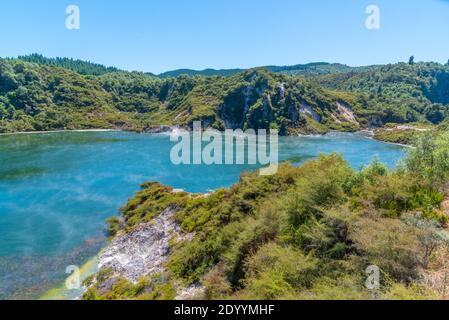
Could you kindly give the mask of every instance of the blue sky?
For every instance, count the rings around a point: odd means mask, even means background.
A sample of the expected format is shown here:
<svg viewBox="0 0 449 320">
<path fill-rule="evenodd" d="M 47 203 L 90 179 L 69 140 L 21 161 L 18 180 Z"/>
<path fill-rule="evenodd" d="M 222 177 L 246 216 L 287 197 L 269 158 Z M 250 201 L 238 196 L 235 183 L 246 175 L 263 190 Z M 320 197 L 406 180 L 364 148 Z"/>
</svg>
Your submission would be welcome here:
<svg viewBox="0 0 449 320">
<path fill-rule="evenodd" d="M 208 0 L 40 0 L 3 0 L 0 5 L 0 56 L 15 56 L 36 52 L 51 57 L 60 56 L 84 59 L 129 70 L 149 71 L 156 73 L 178 68 L 244 68 L 265 65 L 287 65 L 319 61 L 337 62 L 355 65 L 378 64 L 408 60 L 409 55 L 415 55 L 416 60 L 446 62 L 449 58 L 449 1 L 442 0 Z M 65 27 L 65 9 L 70 4 L 78 5 L 81 12 L 81 30 L 68 31 Z M 369 30 L 365 28 L 365 8 L 371 4 L 378 5 L 381 11 L 381 30 Z"/>
</svg>

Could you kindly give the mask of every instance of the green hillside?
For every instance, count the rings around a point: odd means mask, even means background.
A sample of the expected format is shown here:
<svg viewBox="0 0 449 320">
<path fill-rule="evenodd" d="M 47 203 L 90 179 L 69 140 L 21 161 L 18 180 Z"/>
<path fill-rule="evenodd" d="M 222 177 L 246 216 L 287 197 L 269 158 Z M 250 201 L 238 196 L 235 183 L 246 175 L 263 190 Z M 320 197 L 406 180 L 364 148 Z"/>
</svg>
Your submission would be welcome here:
<svg viewBox="0 0 449 320">
<path fill-rule="evenodd" d="M 313 78 L 322 86 L 334 89 L 368 94 L 370 98 L 383 105 L 382 109 L 386 112 L 386 121 L 402 123 L 427 120 L 435 124 L 442 122 L 449 115 L 449 66 L 433 63 L 422 63 L 412 64 L 401 63 L 392 65 L 379 66 L 362 72 L 333 74 Z"/>
<path fill-rule="evenodd" d="M 132 122 L 128 116 L 120 114 L 117 109 L 113 107 L 112 97 L 100 85 L 97 78 L 92 78 L 61 68 L 29 63 L 18 60 L 0 60 L 0 132 L 31 131 L 62 129 L 75 129 L 119 127 Z"/>
<path fill-rule="evenodd" d="M 352 68 L 343 65 L 322 63 L 288 67 L 270 67 L 272 72 L 262 68 L 246 70 L 229 76 L 190 76 L 184 75 L 162 79 L 145 73 L 128 72 L 70 59 L 49 59 L 34 55 L 24 59 L 0 59 L 0 132 L 97 128 L 120 128 L 140 131 L 161 125 L 191 126 L 193 121 L 202 120 L 204 126 L 220 129 L 229 128 L 278 129 L 282 134 L 303 133 L 323 133 L 329 130 L 351 131 L 374 127 L 381 127 L 388 123 L 404 123 L 439 124 L 449 116 L 449 67 L 433 63 L 405 64 Z"/>
<path fill-rule="evenodd" d="M 350 105 L 344 94 L 331 92 L 320 88 L 303 79 L 268 72 L 262 69 L 246 71 L 230 77 L 194 77 L 182 76 L 175 78 L 161 79 L 137 72 L 111 72 L 99 76 L 85 75 L 63 68 L 25 62 L 21 60 L 0 60 L 0 131 L 5 132 L 61 129 L 104 128 L 132 128 L 138 130 L 155 125 L 174 125 L 189 126 L 195 120 L 203 120 L 205 125 L 217 128 L 279 128 L 284 135 L 290 131 L 313 132 L 324 132 L 332 128 L 337 129 L 354 130 L 359 126 L 354 121 L 347 121 L 337 108 L 337 100 Z M 358 103 L 359 96 L 350 94 L 348 98 Z"/>
</svg>

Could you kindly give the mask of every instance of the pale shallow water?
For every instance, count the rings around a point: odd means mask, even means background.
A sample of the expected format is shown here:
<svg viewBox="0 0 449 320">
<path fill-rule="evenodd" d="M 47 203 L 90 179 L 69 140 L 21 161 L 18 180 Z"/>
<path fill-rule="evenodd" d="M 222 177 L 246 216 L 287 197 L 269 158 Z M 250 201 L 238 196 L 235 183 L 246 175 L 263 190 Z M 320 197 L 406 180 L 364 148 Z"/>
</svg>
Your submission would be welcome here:
<svg viewBox="0 0 449 320">
<path fill-rule="evenodd" d="M 156 181 L 191 192 L 208 192 L 217 188 L 230 186 L 237 181 L 241 172 L 257 168 L 253 166 L 229 165 L 208 166 L 204 165 L 176 166 L 170 162 L 170 150 L 173 145 L 168 135 L 153 135 L 124 132 L 68 132 L 43 134 L 0 136 L 0 299 L 23 298 L 33 298 L 64 280 L 67 265 L 81 265 L 98 252 L 105 242 L 105 218 L 118 213 L 119 208 L 139 189 L 139 185 L 146 181 Z M 332 134 L 322 137 L 280 137 L 280 160 L 292 160 L 299 162 L 315 157 L 321 153 L 339 152 L 356 170 L 376 157 L 392 168 L 404 154 L 404 148 L 371 140 L 356 134 Z"/>
</svg>

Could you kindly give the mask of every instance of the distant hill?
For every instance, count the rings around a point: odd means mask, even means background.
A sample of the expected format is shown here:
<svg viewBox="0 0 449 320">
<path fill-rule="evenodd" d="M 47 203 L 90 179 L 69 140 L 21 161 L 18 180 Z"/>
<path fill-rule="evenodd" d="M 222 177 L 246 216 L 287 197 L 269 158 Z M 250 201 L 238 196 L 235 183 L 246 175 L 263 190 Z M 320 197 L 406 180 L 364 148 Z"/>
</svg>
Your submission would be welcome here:
<svg viewBox="0 0 449 320">
<path fill-rule="evenodd" d="M 343 64 L 335 63 L 317 62 L 315 63 L 301 64 L 290 66 L 269 66 L 263 67 L 272 72 L 276 73 L 280 73 L 293 75 L 308 74 L 320 75 L 325 74 L 333 74 L 353 72 L 357 72 L 370 67 L 351 67 Z"/>
<path fill-rule="evenodd" d="M 208 68 L 210 69 L 200 70 L 184 69 L 180 69 L 169 71 L 159 74 L 158 77 L 162 78 L 177 77 L 181 75 L 196 76 L 229 76 L 234 75 L 243 71 L 245 70 L 243 69 L 222 69 L 218 70 Z"/>
<path fill-rule="evenodd" d="M 21 56 L 17 57 L 18 60 L 50 66 L 59 67 L 71 70 L 83 75 L 93 75 L 98 76 L 113 72 L 120 72 L 120 69 L 113 67 L 107 67 L 101 64 L 76 59 L 56 57 L 58 58 L 49 58 L 37 53 L 29 55 Z M 289 66 L 262 66 L 257 68 L 265 69 L 271 72 L 293 75 L 317 75 L 336 74 L 366 71 L 374 67 L 353 67 L 338 63 L 316 62 L 314 63 L 300 64 Z M 177 77 L 181 75 L 194 76 L 232 76 L 249 69 L 233 68 L 235 69 L 215 69 L 209 68 L 204 70 L 180 69 L 164 72 L 158 75 L 149 72 L 145 73 L 150 76 L 158 77 L 163 79 L 173 77 Z"/>
<path fill-rule="evenodd" d="M 362 71 L 371 67 L 351 67 L 343 64 L 320 62 L 315 62 L 317 63 L 301 64 L 290 66 L 265 66 L 259 67 L 275 73 L 280 73 L 293 75 L 306 74 L 330 74 Z M 207 69 L 199 71 L 200 70 L 184 69 L 176 70 L 165 72 L 158 75 L 160 78 L 177 77 L 181 75 L 196 76 L 231 76 L 244 71 L 248 69 Z"/>
</svg>

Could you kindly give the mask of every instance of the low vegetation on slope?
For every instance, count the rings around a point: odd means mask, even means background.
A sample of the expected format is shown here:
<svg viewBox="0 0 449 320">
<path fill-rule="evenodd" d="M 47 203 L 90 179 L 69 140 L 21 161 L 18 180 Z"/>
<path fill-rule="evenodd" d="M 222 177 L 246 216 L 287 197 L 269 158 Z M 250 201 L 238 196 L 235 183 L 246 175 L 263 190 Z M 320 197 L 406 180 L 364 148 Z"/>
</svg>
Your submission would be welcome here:
<svg viewBox="0 0 449 320">
<path fill-rule="evenodd" d="M 191 240 L 172 243 L 170 256 L 165 266 L 166 272 L 145 277 L 135 284 L 121 278 L 110 281 L 115 275 L 109 270 L 103 270 L 93 279 L 87 280 L 91 285 L 85 294 L 84 299 L 174 299 L 178 287 L 196 284 L 205 287 L 200 298 L 213 299 L 233 298 L 240 299 L 423 299 L 444 298 L 447 293 L 448 251 L 449 235 L 446 229 L 448 218 L 447 206 L 442 204 L 448 188 L 449 174 L 449 136 L 447 132 L 434 137 L 426 137 L 420 140 L 416 149 L 411 149 L 408 158 L 394 171 L 390 171 L 377 161 L 359 171 L 354 171 L 338 154 L 324 155 L 297 168 L 287 163 L 282 165 L 277 175 L 264 177 L 252 173 L 244 174 L 238 183 L 229 189 L 218 190 L 207 196 L 197 196 L 184 193 L 173 193 L 171 189 L 156 183 L 143 184 L 143 188 L 122 210 L 121 218 L 110 219 L 110 230 L 112 234 L 131 232 L 140 224 L 151 220 L 167 207 L 177 208 L 176 220 L 184 232 L 191 235 Z M 366 267 L 375 265 L 380 269 L 380 287 L 370 290 L 364 285 L 367 278 Z"/>
</svg>

